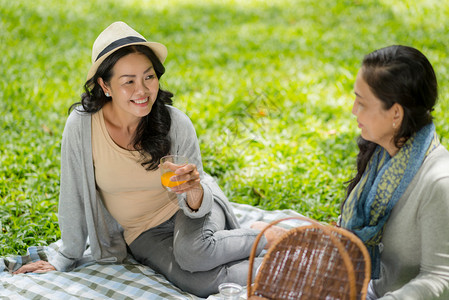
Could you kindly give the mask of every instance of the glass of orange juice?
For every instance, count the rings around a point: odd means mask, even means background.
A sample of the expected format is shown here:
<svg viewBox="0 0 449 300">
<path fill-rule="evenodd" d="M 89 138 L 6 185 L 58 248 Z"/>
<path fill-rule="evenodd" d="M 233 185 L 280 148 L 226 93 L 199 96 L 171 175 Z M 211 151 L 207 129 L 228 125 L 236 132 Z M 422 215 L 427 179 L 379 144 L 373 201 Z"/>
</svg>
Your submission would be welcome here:
<svg viewBox="0 0 449 300">
<path fill-rule="evenodd" d="M 170 181 L 171 177 L 176 176 L 175 171 L 179 168 L 186 165 L 188 162 L 188 158 L 184 156 L 176 155 L 168 155 L 160 158 L 161 181 L 163 187 L 169 191 L 174 187 L 187 181 Z"/>
</svg>

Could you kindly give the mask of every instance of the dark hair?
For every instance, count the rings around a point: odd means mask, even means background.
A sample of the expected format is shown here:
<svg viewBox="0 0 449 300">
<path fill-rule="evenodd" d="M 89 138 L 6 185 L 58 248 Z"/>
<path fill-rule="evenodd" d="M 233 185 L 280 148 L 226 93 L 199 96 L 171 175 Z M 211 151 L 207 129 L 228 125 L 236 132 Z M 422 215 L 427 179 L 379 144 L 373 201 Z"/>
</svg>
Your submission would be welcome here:
<svg viewBox="0 0 449 300">
<path fill-rule="evenodd" d="M 438 97 L 438 93 L 437 80 L 432 65 L 424 55 L 416 49 L 411 47 L 398 45 L 395 45 L 376 50 L 365 56 L 362 63 L 361 74 L 373 94 L 382 101 L 384 109 L 388 110 L 396 103 L 400 104 L 404 110 L 404 114 L 402 122 L 394 137 L 394 142 L 396 147 L 401 148 L 410 137 L 426 125 L 432 122 L 432 117 L 431 113 Z M 360 150 L 357 157 L 357 173 L 355 177 L 348 182 L 347 195 L 349 195 L 352 190 L 360 180 L 375 149 L 378 144 L 365 140 L 360 135 L 357 142 Z"/>
<path fill-rule="evenodd" d="M 157 168 L 160 158 L 169 153 L 171 143 L 168 135 L 171 124 L 171 118 L 168 109 L 165 105 L 171 105 L 173 94 L 159 88 L 159 91 L 150 113 L 141 119 L 136 130 L 135 136 L 133 139 L 133 146 L 142 155 L 142 165 L 148 170 L 153 170 Z M 81 104 L 84 111 L 92 114 L 100 110 L 111 98 L 106 96 L 98 82 L 98 78 L 102 78 L 104 82 L 109 82 L 113 74 L 113 68 L 119 59 L 131 53 L 141 53 L 147 56 L 152 63 L 158 80 L 164 74 L 165 69 L 161 62 L 150 48 L 142 45 L 133 45 L 121 48 L 113 53 L 104 60 L 98 68 L 94 76 L 85 83 L 84 88 L 85 92 L 81 96 L 81 101 L 73 104 L 69 109 L 69 112 Z"/>
</svg>

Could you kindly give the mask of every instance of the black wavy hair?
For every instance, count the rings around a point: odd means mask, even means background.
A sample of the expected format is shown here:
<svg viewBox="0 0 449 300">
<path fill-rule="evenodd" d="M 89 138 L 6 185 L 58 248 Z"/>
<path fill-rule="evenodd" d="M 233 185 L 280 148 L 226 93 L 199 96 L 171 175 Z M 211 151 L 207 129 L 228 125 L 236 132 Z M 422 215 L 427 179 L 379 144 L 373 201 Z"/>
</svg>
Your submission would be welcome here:
<svg viewBox="0 0 449 300">
<path fill-rule="evenodd" d="M 169 111 L 166 105 L 172 105 L 173 93 L 163 90 L 159 86 L 159 91 L 150 113 L 141 119 L 137 127 L 135 135 L 133 139 L 133 147 L 141 153 L 142 164 L 148 171 L 157 169 L 160 158 L 168 154 L 170 150 L 171 142 L 168 135 L 171 124 L 171 119 Z M 145 55 L 149 58 L 153 65 L 158 80 L 165 72 L 164 66 L 150 48 L 142 45 L 131 45 L 119 49 L 106 58 L 101 64 L 92 78 L 86 81 L 84 88 L 85 92 L 81 96 L 81 101 L 73 104 L 69 107 L 69 112 L 76 108 L 92 114 L 100 110 L 111 98 L 106 96 L 98 82 L 98 78 L 102 78 L 105 83 L 109 82 L 113 74 L 113 68 L 119 59 L 131 53 L 140 53 Z"/>
<path fill-rule="evenodd" d="M 438 86 L 436 76 L 433 67 L 426 57 L 418 50 L 411 47 L 399 45 L 394 45 L 373 51 L 364 57 L 361 70 L 363 78 L 375 96 L 382 101 L 384 109 L 388 110 L 396 103 L 400 104 L 405 112 L 402 122 L 393 139 L 395 146 L 400 149 L 410 137 L 426 125 L 432 122 L 432 112 L 437 101 L 438 95 Z M 348 181 L 347 197 L 360 180 L 370 159 L 374 152 L 377 144 L 366 140 L 359 136 L 358 141 L 359 152 L 357 158 L 357 173 L 354 178 Z"/>
</svg>

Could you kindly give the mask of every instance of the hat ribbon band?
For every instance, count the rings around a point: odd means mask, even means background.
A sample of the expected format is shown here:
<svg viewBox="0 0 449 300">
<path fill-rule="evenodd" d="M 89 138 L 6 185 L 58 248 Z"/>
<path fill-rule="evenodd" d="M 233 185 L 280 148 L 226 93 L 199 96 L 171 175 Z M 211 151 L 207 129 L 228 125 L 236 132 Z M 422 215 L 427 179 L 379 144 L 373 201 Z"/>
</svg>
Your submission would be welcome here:
<svg viewBox="0 0 449 300">
<path fill-rule="evenodd" d="M 121 46 L 128 44 L 139 42 L 147 42 L 146 40 L 138 37 L 132 36 L 127 36 L 129 37 L 122 38 L 118 40 L 117 40 L 110 44 L 100 52 L 95 61 L 97 61 L 100 57 L 109 52 Z"/>
</svg>

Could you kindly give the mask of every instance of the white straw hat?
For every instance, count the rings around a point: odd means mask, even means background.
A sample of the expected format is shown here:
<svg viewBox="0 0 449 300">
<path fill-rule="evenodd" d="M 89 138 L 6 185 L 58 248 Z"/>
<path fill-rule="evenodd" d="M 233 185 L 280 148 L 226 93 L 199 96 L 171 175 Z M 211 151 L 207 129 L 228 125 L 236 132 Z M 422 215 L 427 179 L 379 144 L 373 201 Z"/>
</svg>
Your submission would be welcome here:
<svg viewBox="0 0 449 300">
<path fill-rule="evenodd" d="M 92 65 L 89 71 L 88 70 L 87 80 L 92 79 L 101 63 L 110 55 L 117 50 L 126 46 L 133 45 L 143 45 L 148 47 L 153 51 L 162 64 L 164 62 L 167 56 L 167 48 L 162 44 L 155 42 L 149 42 L 140 34 L 123 22 L 114 22 L 101 33 L 94 42 L 92 49 Z"/>
</svg>

